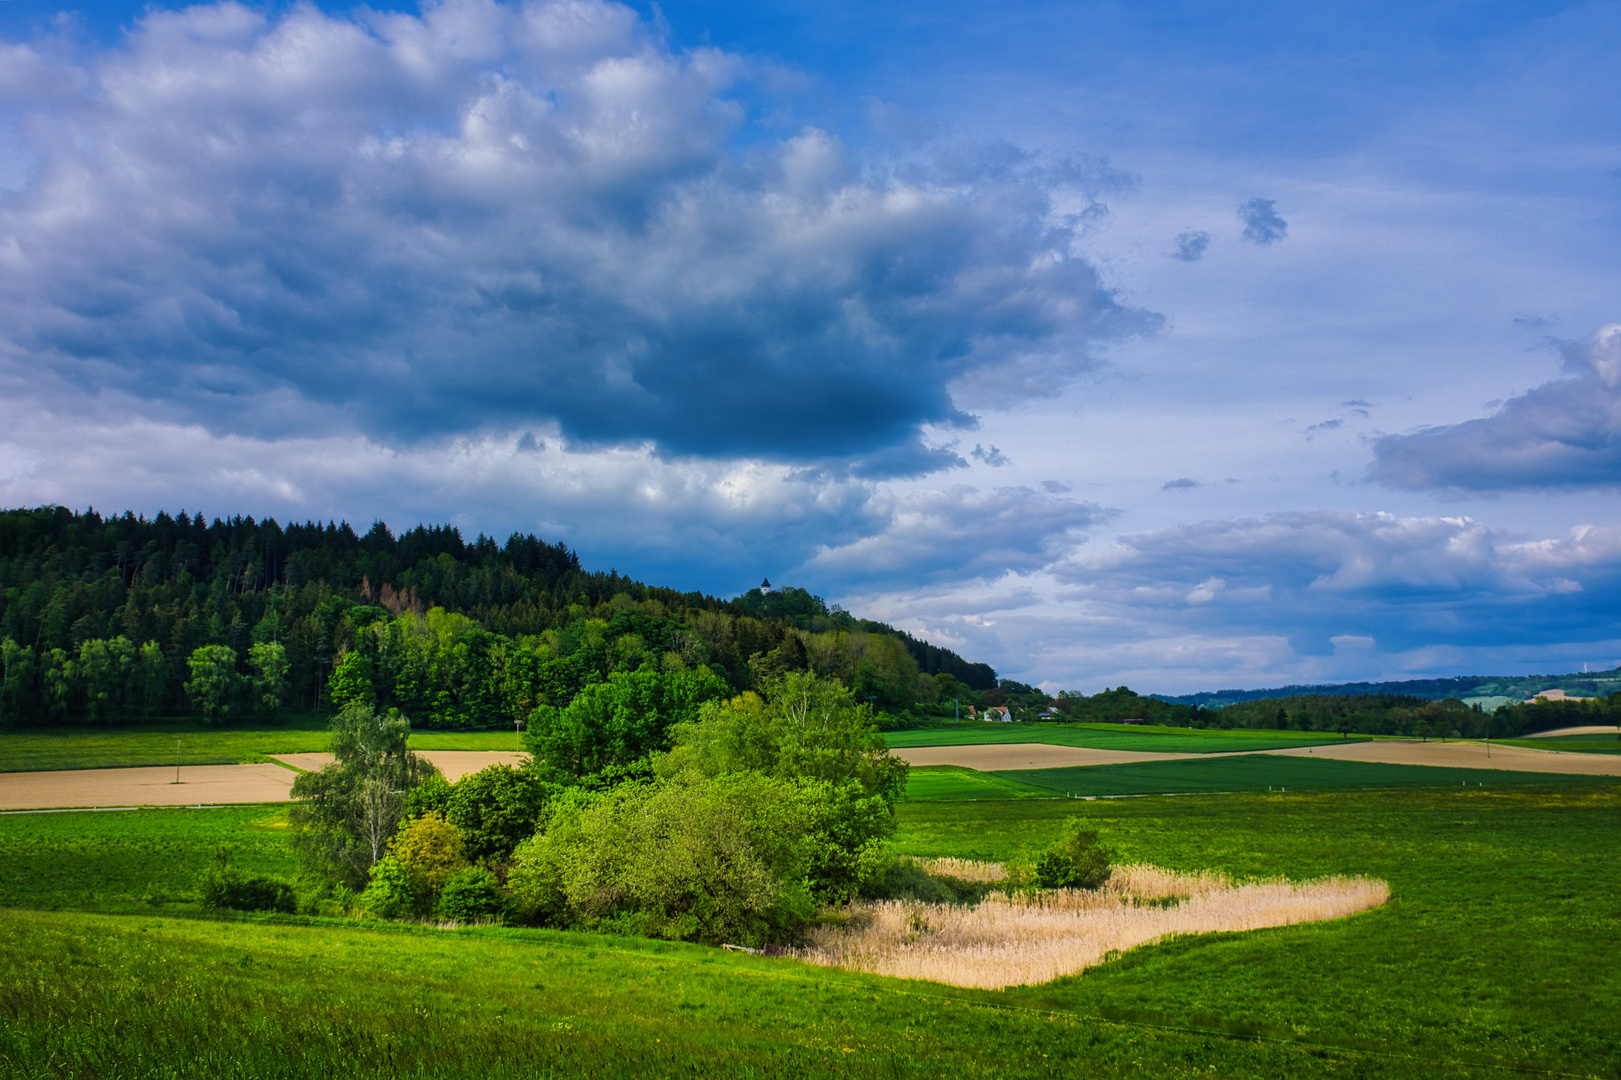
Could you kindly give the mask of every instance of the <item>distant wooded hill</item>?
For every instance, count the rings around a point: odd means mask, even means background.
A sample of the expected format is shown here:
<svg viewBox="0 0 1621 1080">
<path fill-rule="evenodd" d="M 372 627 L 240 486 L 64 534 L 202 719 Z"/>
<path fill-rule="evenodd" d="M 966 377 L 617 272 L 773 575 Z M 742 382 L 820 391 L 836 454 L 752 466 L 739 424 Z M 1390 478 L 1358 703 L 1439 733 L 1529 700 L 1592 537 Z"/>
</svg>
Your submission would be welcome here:
<svg viewBox="0 0 1621 1080">
<path fill-rule="evenodd" d="M 1606 697 L 1621 690 L 1621 667 L 1603 671 L 1550 675 L 1512 676 L 1474 676 L 1400 681 L 1302 685 L 1252 690 L 1223 690 L 1185 695 L 1152 695 L 1165 702 L 1214 709 L 1257 700 L 1311 696 L 1366 696 L 1389 695 L 1436 701 L 1453 698 L 1472 703 L 1479 701 L 1524 701 L 1545 690 L 1560 689 L 1571 695 Z"/>
<path fill-rule="evenodd" d="M 376 704 L 398 706 L 418 724 L 449 726 L 513 724 L 541 704 L 565 706 L 580 686 L 624 669 L 710 667 L 738 691 L 775 672 L 809 669 L 839 678 L 881 710 L 926 707 L 964 691 L 996 690 L 995 671 L 881 623 L 856 617 L 800 589 L 753 591 L 731 600 L 648 585 L 614 572 L 586 571 L 574 550 L 530 535 L 466 540 L 454 526 L 417 526 L 397 537 L 380 521 L 362 535 L 346 524 L 160 514 L 152 518 L 45 507 L 0 511 L 0 723 L 126 720 L 193 713 L 215 719 L 321 708 L 339 662 L 348 657 L 346 693 L 361 676 Z"/>
</svg>

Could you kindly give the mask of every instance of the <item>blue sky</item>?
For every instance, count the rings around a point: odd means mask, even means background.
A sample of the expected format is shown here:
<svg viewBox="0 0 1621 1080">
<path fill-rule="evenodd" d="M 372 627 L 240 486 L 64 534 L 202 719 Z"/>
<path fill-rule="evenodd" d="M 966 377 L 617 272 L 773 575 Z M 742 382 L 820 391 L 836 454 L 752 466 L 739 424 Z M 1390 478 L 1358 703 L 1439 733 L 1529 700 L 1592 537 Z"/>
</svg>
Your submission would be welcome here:
<svg viewBox="0 0 1621 1080">
<path fill-rule="evenodd" d="M 577 545 L 587 564 L 730 595 L 769 573 L 1053 688 L 1163 690 L 1614 665 L 1621 661 L 1621 243 L 1621 4 L 1133 4 L 443 3 L 426 8 L 0 3 L 0 502 L 454 523 L 471 532 L 533 531 Z"/>
</svg>

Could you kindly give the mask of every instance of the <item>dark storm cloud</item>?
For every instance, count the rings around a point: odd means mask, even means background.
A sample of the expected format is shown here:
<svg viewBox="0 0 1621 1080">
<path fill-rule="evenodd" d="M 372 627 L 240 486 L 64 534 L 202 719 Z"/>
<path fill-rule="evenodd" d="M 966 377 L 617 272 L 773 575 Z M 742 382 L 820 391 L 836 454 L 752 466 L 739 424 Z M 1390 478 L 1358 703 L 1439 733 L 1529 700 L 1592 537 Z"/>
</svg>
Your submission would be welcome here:
<svg viewBox="0 0 1621 1080">
<path fill-rule="evenodd" d="M 1084 371 L 1093 344 L 1152 324 L 1117 303 L 1092 266 L 1071 253 L 1072 230 L 1053 211 L 1053 195 L 1099 181 L 1096 169 L 1006 152 L 995 169 L 921 163 L 850 162 L 836 138 L 810 127 L 776 142 L 738 148 L 748 117 L 728 93 L 751 74 L 743 60 L 713 50 L 673 53 L 627 7 L 595 2 L 511 4 L 454 0 L 416 15 L 363 13 L 349 19 L 302 6 L 274 15 L 229 3 L 147 14 L 120 47 L 72 63 L 23 44 L 0 52 L 0 86 L 25 85 L 16 131 L 31 164 L 23 187 L 0 200 L 0 361 L 43 399 L 110 389 L 135 396 L 153 416 L 258 436 L 355 430 L 392 442 L 555 419 L 572 447 L 651 441 L 661 453 L 845 463 L 864 476 L 914 475 L 961 461 L 919 442 L 920 425 L 972 425 L 946 387 L 967 375 L 1019 392 L 1034 364 L 1051 383 Z"/>
<path fill-rule="evenodd" d="M 1288 223 L 1276 213 L 1274 200 L 1256 197 L 1244 202 L 1238 207 L 1237 216 L 1244 226 L 1242 238 L 1260 245 L 1268 245 L 1287 237 Z"/>
<path fill-rule="evenodd" d="M 1563 350 L 1571 376 L 1546 383 L 1503 403 L 1492 416 L 1406 435 L 1386 436 L 1375 444 L 1371 477 L 1392 487 L 1474 493 L 1514 490 L 1600 489 L 1621 487 L 1621 324 L 1612 324 Z"/>
</svg>

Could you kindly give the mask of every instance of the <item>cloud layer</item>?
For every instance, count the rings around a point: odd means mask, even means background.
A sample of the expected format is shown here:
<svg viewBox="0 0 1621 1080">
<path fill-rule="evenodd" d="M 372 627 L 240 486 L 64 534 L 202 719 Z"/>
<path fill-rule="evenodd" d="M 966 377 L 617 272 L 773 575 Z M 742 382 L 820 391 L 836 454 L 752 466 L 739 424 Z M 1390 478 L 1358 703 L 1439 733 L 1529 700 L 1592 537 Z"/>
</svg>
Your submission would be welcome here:
<svg viewBox="0 0 1621 1080">
<path fill-rule="evenodd" d="M 0 362 L 16 382 L 45 397 L 120 390 L 155 416 L 260 436 L 356 430 L 390 442 L 553 420 L 570 441 L 605 444 L 649 440 L 665 453 L 864 462 L 868 473 L 914 474 L 957 462 L 919 443 L 919 425 L 972 425 L 951 398 L 952 380 L 1009 367 L 1063 383 L 1087 367 L 1095 344 L 1152 325 L 1152 318 L 1120 306 L 1089 263 L 1071 253 L 1074 227 L 1053 200 L 1086 203 L 1096 174 L 1003 148 L 882 161 L 852 161 L 835 137 L 811 127 L 770 137 L 739 104 L 739 85 L 772 73 L 719 50 L 671 51 L 629 8 L 588 0 L 512 4 L 451 0 L 422 14 L 329 15 L 303 5 L 275 15 L 229 3 L 147 14 L 117 49 L 74 59 L 61 44 L 13 45 L 0 52 L 0 82 L 17 106 L 15 168 L 25 179 L 0 202 Z"/>
<path fill-rule="evenodd" d="M 1621 485 L 1621 324 L 1611 324 L 1563 350 L 1571 376 L 1546 383 L 1507 401 L 1490 417 L 1405 435 L 1387 436 L 1375 443 L 1371 477 L 1392 487 L 1414 489 L 1438 489 L 1464 493 L 1546 489 L 1613 489 Z"/>
</svg>

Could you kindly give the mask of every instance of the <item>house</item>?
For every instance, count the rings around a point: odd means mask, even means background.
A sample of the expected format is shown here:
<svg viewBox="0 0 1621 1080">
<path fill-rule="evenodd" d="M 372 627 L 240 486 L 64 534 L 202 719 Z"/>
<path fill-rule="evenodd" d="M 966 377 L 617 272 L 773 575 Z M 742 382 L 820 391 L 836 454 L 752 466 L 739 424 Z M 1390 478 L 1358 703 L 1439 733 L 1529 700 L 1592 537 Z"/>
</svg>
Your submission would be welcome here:
<svg viewBox="0 0 1621 1080">
<path fill-rule="evenodd" d="M 984 720 L 990 722 L 1002 722 L 1002 723 L 1013 722 L 1009 708 L 1005 706 L 988 707 L 985 711 Z"/>
<path fill-rule="evenodd" d="M 1037 715 L 1039 720 L 1048 721 L 1059 721 L 1063 719 L 1063 714 L 1054 707 L 1050 706 Z"/>
<path fill-rule="evenodd" d="M 1120 723 L 1130 725 L 1141 725 L 1147 723 L 1146 720 L 1139 718 L 1125 718 L 1118 721 Z"/>
</svg>

